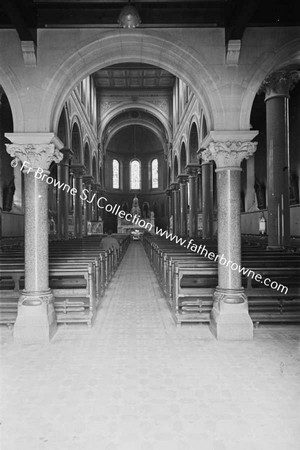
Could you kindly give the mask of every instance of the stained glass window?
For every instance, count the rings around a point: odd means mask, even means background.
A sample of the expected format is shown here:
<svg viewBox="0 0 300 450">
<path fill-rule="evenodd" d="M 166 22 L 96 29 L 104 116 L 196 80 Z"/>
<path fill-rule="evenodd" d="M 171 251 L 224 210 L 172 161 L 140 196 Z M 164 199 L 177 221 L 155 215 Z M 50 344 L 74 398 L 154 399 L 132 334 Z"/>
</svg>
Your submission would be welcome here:
<svg viewBox="0 0 300 450">
<path fill-rule="evenodd" d="M 114 159 L 113 160 L 113 188 L 115 189 L 119 189 L 120 187 L 120 164 L 118 160 Z"/>
<path fill-rule="evenodd" d="M 130 164 L 130 188 L 133 189 L 141 189 L 141 165 L 140 161 L 136 160 L 132 160 Z"/>
<path fill-rule="evenodd" d="M 158 161 L 157 159 L 153 159 L 151 165 L 152 183 L 152 188 L 158 188 Z"/>
</svg>

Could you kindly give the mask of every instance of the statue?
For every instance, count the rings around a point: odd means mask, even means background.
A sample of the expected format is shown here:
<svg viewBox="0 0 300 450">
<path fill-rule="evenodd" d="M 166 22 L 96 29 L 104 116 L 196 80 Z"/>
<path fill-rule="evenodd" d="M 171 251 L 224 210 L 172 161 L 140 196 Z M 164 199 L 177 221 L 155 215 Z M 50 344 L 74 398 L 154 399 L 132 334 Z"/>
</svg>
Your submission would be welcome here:
<svg viewBox="0 0 300 450">
<path fill-rule="evenodd" d="M 141 215 L 141 210 L 139 206 L 139 202 L 137 197 L 135 196 L 132 203 L 132 207 L 131 211 L 132 215 Z"/>
<path fill-rule="evenodd" d="M 265 209 L 266 207 L 266 190 L 264 184 L 260 182 L 258 178 L 256 176 L 254 187 L 257 199 L 257 203 L 258 209 Z"/>
</svg>

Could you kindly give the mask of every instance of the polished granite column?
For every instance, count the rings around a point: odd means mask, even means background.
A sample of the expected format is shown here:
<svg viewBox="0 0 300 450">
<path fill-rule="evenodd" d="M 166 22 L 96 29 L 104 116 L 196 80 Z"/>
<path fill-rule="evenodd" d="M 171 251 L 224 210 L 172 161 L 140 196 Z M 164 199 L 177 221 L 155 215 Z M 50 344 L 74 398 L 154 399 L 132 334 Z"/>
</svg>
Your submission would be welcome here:
<svg viewBox="0 0 300 450">
<path fill-rule="evenodd" d="M 76 194 L 74 198 L 75 203 L 74 220 L 74 233 L 76 238 L 81 238 L 83 233 L 83 222 L 82 199 L 81 199 L 83 188 L 83 176 L 85 172 L 85 166 L 81 164 L 74 164 L 70 167 L 74 176 L 74 187 L 76 190 Z"/>
<path fill-rule="evenodd" d="M 288 246 L 290 239 L 290 212 L 289 189 L 290 168 L 289 153 L 289 133 L 288 129 L 289 123 L 289 111 L 288 106 L 289 96 L 289 92 L 295 84 L 300 78 L 299 71 L 276 71 L 266 78 L 261 87 L 261 90 L 265 91 L 266 113 L 267 157 L 267 189 L 268 211 L 268 249 L 274 250 Z"/>
<path fill-rule="evenodd" d="M 68 231 L 69 209 L 69 198 L 70 194 L 67 188 L 62 187 L 57 189 L 57 205 L 58 223 L 58 227 L 57 231 L 58 235 L 58 239 L 68 239 Z M 66 185 L 70 186 L 70 179 L 69 175 L 70 165 L 70 160 L 73 154 L 72 149 L 64 148 L 60 150 L 63 155 L 63 160 L 58 164 L 57 168 L 58 180 L 62 185 Z"/>
<path fill-rule="evenodd" d="M 7 144 L 7 151 L 14 159 L 11 163 L 16 165 L 21 162 L 25 183 L 25 288 L 21 294 L 18 305 L 18 313 L 14 328 L 14 341 L 21 344 L 44 343 L 49 341 L 56 331 L 57 325 L 52 293 L 49 287 L 48 256 L 48 185 L 51 180 L 48 169 L 53 161 L 57 163 L 64 157 L 58 150 L 64 146 L 59 139 L 52 133 L 7 133 L 6 136 L 13 144 Z"/>
<path fill-rule="evenodd" d="M 212 169 L 213 171 L 213 166 L 212 162 L 202 162 L 201 166 L 202 168 L 202 228 L 202 235 L 203 239 L 212 239 L 213 235 L 213 176 Z"/>
<path fill-rule="evenodd" d="M 208 162 L 212 160 L 216 161 L 218 210 L 218 285 L 214 294 L 214 303 L 210 318 L 210 328 L 212 332 L 218 339 L 241 340 L 253 339 L 253 325 L 248 312 L 248 302 L 241 283 L 241 274 L 238 269 L 241 264 L 241 235 L 240 212 L 240 165 L 242 160 L 251 156 L 256 151 L 256 144 L 250 141 L 256 134 L 256 132 L 215 132 L 210 133 L 204 141 L 208 141 L 208 145 L 201 145 L 207 149 L 201 153 L 203 162 Z"/>
<path fill-rule="evenodd" d="M 199 164 L 191 163 L 186 166 L 187 172 L 188 174 L 189 192 L 189 237 L 193 237 L 197 236 L 198 232 L 198 215 L 197 206 L 198 202 L 197 187 L 197 179 L 199 168 Z"/>
<path fill-rule="evenodd" d="M 188 176 L 185 174 L 181 174 L 177 177 L 179 184 L 180 202 L 179 233 L 182 235 L 187 235 L 187 186 Z"/>
<path fill-rule="evenodd" d="M 173 234 L 179 234 L 179 212 L 180 214 L 179 207 L 179 187 L 178 183 L 174 182 L 170 184 L 170 187 L 172 191 L 172 203 L 173 223 Z"/>
</svg>

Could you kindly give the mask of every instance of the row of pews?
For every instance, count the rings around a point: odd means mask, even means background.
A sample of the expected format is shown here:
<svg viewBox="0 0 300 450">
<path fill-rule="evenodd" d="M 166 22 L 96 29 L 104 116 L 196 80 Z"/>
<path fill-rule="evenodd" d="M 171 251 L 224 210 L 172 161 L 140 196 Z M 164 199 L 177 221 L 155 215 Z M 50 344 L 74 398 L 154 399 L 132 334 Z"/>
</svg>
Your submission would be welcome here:
<svg viewBox="0 0 300 450">
<path fill-rule="evenodd" d="M 89 327 L 93 323 L 99 303 L 126 251 L 130 241 L 129 235 L 113 235 L 118 239 L 120 247 L 116 252 L 111 249 L 104 251 L 99 250 L 100 236 L 90 236 L 79 239 L 73 239 L 66 241 L 52 241 L 49 245 L 49 284 L 54 296 L 54 305 L 58 323 L 86 323 Z M 0 324 L 13 325 L 17 317 L 18 301 L 21 291 L 25 287 L 24 264 L 24 250 L 7 250 L 0 253 Z"/>
<path fill-rule="evenodd" d="M 188 322 L 208 322 L 213 304 L 213 294 L 218 283 L 218 269 L 217 262 L 207 259 L 204 255 L 196 254 L 177 244 L 168 241 L 163 237 L 145 235 L 143 241 L 145 250 L 162 289 L 167 299 L 171 311 L 177 324 Z M 242 285 L 248 298 L 250 316 L 254 322 L 300 322 L 300 254 L 281 251 L 271 252 L 261 247 L 249 244 L 242 244 L 242 266 L 262 275 L 263 279 L 268 278 L 278 283 L 288 287 L 288 292 L 273 289 L 264 285 L 250 276 L 242 276 Z M 218 254 L 217 241 L 204 241 L 199 239 L 196 244 L 205 244 L 207 250 Z"/>
</svg>

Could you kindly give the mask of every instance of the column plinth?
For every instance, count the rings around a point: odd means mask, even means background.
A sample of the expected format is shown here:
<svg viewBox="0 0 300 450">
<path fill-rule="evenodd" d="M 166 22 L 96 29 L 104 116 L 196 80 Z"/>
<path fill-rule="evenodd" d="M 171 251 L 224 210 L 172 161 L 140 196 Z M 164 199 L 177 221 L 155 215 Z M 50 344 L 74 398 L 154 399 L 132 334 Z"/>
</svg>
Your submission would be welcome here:
<svg viewBox="0 0 300 450">
<path fill-rule="evenodd" d="M 10 155 L 15 158 L 12 164 L 16 164 L 20 161 L 23 168 L 25 183 L 25 288 L 22 292 L 18 304 L 18 313 L 14 328 L 14 341 L 21 344 L 47 343 L 55 333 L 57 325 L 52 293 L 49 288 L 48 253 L 48 185 L 46 180 L 49 173 L 48 169 L 52 161 L 58 163 L 64 156 L 56 149 L 64 146 L 52 133 L 38 133 L 34 134 L 16 133 L 9 134 L 5 136 L 13 142 L 13 144 L 7 144 L 7 150 Z"/>
<path fill-rule="evenodd" d="M 218 340 L 247 340 L 253 338 L 253 324 L 248 311 L 248 302 L 241 283 L 241 273 L 237 270 L 241 263 L 241 236 L 240 213 L 240 163 L 244 158 L 248 158 L 256 151 L 256 143 L 251 142 L 231 141 L 226 140 L 219 142 L 210 142 L 207 149 L 201 153 L 203 162 L 216 161 L 218 210 L 218 284 L 213 298 L 214 302 L 210 318 L 210 330 Z"/>
</svg>

